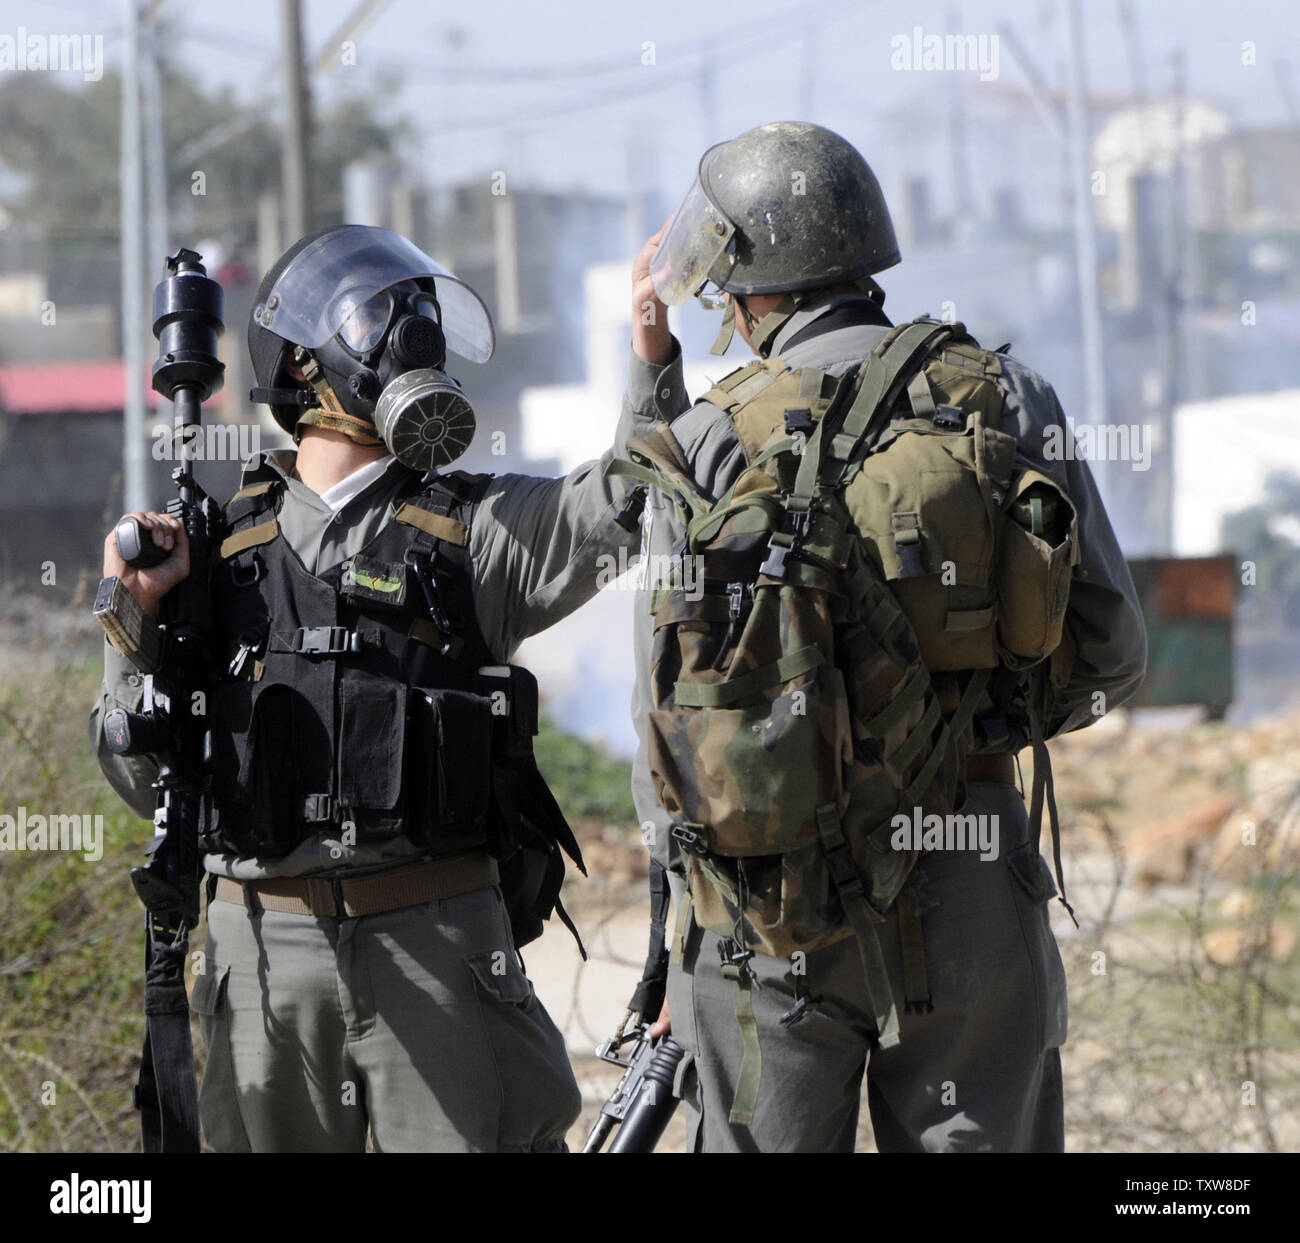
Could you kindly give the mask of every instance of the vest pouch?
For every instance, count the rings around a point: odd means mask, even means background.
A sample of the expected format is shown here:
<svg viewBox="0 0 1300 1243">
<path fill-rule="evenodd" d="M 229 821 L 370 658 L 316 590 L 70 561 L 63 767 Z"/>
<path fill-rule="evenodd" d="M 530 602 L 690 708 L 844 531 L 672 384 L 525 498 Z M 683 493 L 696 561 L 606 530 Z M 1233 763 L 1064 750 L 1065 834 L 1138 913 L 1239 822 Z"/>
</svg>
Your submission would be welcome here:
<svg viewBox="0 0 1300 1243">
<path fill-rule="evenodd" d="M 416 843 L 444 852 L 481 848 L 485 844 L 492 787 L 492 716 L 490 699 L 468 692 L 444 689 L 411 688 L 409 692 L 405 763 L 408 800 L 408 834 Z"/>
<path fill-rule="evenodd" d="M 296 778 L 293 761 L 293 689 L 283 684 L 237 681 L 216 687 L 212 702 L 212 801 L 217 813 L 216 832 L 207 834 L 210 846 L 261 859 L 279 859 L 288 853 L 297 841 Z"/>
<path fill-rule="evenodd" d="M 1050 655 L 1061 641 L 1073 569 L 1078 560 L 1077 517 L 1073 506 L 1059 486 L 1040 472 L 1026 469 L 1015 479 L 1004 506 L 997 582 L 998 598 L 998 640 L 1005 654 L 1018 662 L 1034 662 Z"/>
<path fill-rule="evenodd" d="M 402 792 L 402 761 L 405 745 L 407 687 L 399 683 L 348 669 L 341 674 L 339 691 L 338 766 L 338 801 L 343 812 L 397 813 Z M 364 832 L 366 816 L 358 827 Z"/>
</svg>

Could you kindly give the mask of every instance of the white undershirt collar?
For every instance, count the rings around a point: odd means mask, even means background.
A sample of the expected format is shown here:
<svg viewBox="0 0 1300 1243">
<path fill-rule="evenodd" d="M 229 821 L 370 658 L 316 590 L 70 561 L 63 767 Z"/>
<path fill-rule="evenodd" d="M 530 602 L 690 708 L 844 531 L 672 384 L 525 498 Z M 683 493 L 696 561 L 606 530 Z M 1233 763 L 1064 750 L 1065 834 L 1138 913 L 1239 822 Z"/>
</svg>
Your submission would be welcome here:
<svg viewBox="0 0 1300 1243">
<path fill-rule="evenodd" d="M 342 510 L 345 506 L 384 474 L 395 460 L 392 454 L 385 455 L 359 468 L 321 494 L 319 499 L 335 514 Z"/>
</svg>

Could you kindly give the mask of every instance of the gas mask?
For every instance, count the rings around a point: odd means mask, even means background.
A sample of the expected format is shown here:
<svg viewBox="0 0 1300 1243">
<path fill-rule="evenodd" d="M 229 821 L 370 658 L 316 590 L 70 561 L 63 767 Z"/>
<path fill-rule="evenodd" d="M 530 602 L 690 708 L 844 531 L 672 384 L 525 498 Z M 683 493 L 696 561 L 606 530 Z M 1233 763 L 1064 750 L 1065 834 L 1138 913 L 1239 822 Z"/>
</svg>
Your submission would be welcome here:
<svg viewBox="0 0 1300 1243">
<path fill-rule="evenodd" d="M 249 340 L 255 373 L 262 384 L 287 385 L 290 361 L 298 365 L 310 388 L 269 387 L 253 389 L 253 399 L 268 402 L 278 423 L 298 438 L 306 425 L 334 429 L 362 444 L 384 444 L 406 467 L 425 473 L 445 467 L 466 452 L 475 431 L 474 411 L 460 386 L 445 370 L 449 350 L 473 362 L 486 362 L 495 347 L 491 318 L 477 293 L 402 236 L 385 229 L 350 225 L 321 231 L 292 247 L 264 279 L 251 317 Z"/>
<path fill-rule="evenodd" d="M 340 307 L 330 316 L 342 323 L 334 337 L 310 352 L 300 348 L 296 354 L 320 404 L 300 417 L 299 424 L 327 426 L 362 440 L 373 424 L 372 444 L 380 441 L 405 465 L 422 473 L 443 468 L 460 457 L 469 447 L 475 431 L 475 414 L 459 383 L 444 371 L 447 353 L 438 300 L 424 282 L 406 281 L 357 301 L 349 290 L 340 295 Z"/>
</svg>

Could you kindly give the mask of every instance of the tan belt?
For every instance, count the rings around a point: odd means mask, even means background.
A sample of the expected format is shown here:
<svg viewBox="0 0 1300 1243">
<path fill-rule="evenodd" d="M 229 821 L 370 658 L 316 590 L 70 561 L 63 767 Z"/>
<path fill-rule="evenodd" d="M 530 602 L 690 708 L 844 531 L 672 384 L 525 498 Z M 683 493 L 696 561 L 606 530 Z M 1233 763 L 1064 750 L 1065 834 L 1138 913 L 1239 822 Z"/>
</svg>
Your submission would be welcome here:
<svg viewBox="0 0 1300 1243">
<path fill-rule="evenodd" d="M 219 876 L 214 895 L 219 900 L 281 913 L 339 918 L 377 914 L 431 901 L 453 897 L 498 883 L 499 875 L 496 860 L 484 852 L 466 852 L 366 876 L 332 881 L 329 877 L 281 878 L 241 881 Z"/>
<path fill-rule="evenodd" d="M 1015 783 L 1015 763 L 1013 755 L 1007 752 L 982 755 L 969 755 L 966 760 L 966 779 L 970 781 Z"/>
</svg>

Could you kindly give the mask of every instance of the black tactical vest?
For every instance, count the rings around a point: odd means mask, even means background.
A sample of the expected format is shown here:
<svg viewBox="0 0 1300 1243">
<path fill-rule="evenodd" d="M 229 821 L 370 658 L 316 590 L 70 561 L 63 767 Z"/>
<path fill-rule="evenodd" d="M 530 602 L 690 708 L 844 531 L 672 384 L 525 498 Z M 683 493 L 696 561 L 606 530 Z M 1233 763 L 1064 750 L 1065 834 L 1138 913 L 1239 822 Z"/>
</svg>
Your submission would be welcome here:
<svg viewBox="0 0 1300 1243">
<path fill-rule="evenodd" d="M 503 860 L 530 842 L 546 859 L 530 871 L 555 878 L 558 840 L 581 865 L 576 843 L 533 762 L 531 738 L 537 731 L 536 683 L 525 669 L 496 665 L 475 621 L 467 554 L 469 521 L 489 477 L 459 473 L 423 481 L 413 473 L 409 493 L 398 497 L 394 519 L 360 553 L 319 575 L 311 574 L 280 535 L 276 516 L 284 497 L 284 482 L 266 466 L 228 505 L 213 581 L 218 679 L 212 702 L 212 780 L 203 833 L 204 848 L 273 861 L 311 837 L 328 836 L 363 844 L 405 835 L 426 855 L 484 847 Z"/>
</svg>

